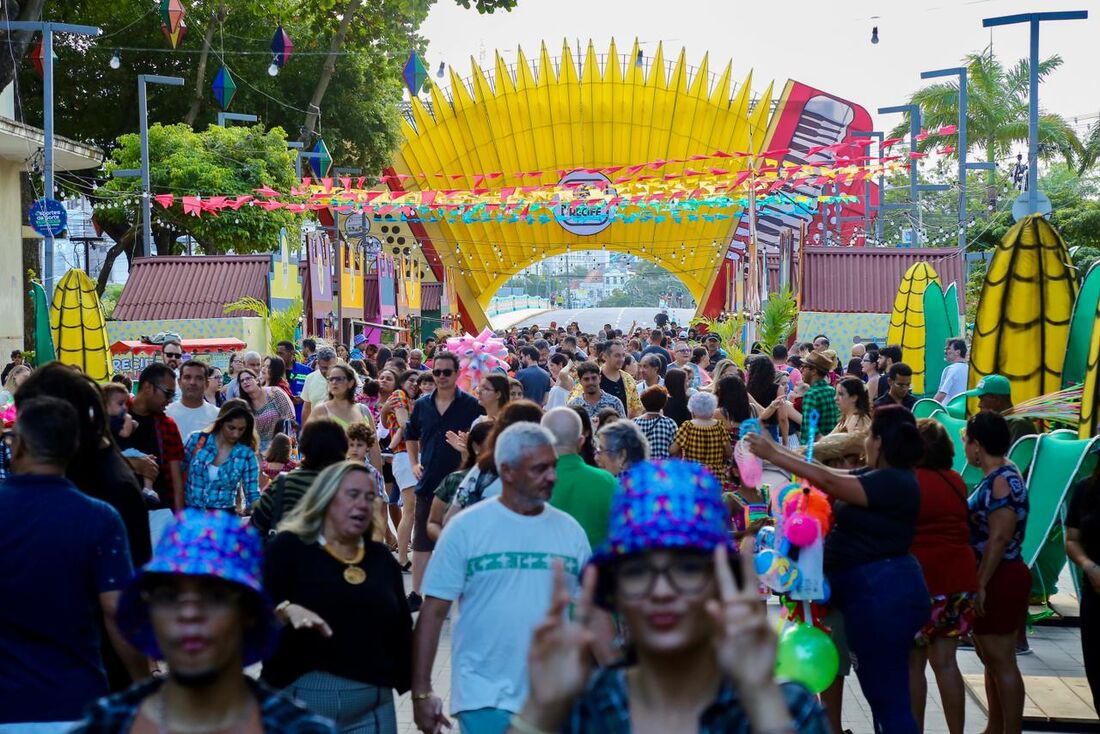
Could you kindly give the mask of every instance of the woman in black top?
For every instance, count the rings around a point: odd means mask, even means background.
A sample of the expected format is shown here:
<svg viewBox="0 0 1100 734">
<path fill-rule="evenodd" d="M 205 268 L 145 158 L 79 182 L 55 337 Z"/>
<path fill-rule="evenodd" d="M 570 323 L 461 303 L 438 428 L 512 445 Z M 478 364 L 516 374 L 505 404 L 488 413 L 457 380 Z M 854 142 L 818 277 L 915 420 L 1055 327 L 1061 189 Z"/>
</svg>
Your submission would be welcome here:
<svg viewBox="0 0 1100 734">
<path fill-rule="evenodd" d="M 746 386 L 749 394 L 755 402 L 760 415 L 762 424 L 777 441 L 780 437 L 778 411 L 767 411 L 779 394 L 779 388 L 776 378 L 776 369 L 770 357 L 762 354 L 750 357 L 746 363 Z"/>
<path fill-rule="evenodd" d="M 1091 689 L 1095 707 L 1100 711 L 1100 564 L 1100 484 L 1100 463 L 1090 478 L 1078 483 L 1074 489 L 1065 521 L 1065 545 L 1068 558 L 1081 569 L 1082 575 L 1080 594 L 1080 624 L 1085 673 Z"/>
<path fill-rule="evenodd" d="M 676 422 L 678 426 L 683 422 L 691 420 L 691 415 L 687 405 L 688 396 L 686 391 L 690 379 L 688 373 L 683 369 L 673 367 L 666 372 L 664 385 L 669 394 L 669 398 L 664 409 L 664 414 Z"/>
<path fill-rule="evenodd" d="M 401 569 L 385 545 L 371 540 L 372 529 L 379 515 L 374 504 L 380 500 L 374 478 L 361 462 L 343 461 L 324 470 L 298 505 L 279 526 L 280 531 L 267 549 L 264 561 L 264 586 L 276 605 L 276 613 L 285 626 L 274 654 L 263 663 L 263 680 L 307 704 L 310 710 L 333 720 L 341 730 L 386 734 L 397 734 L 393 693 L 409 690 L 411 674 L 412 622 L 403 586 Z"/>
<path fill-rule="evenodd" d="M 908 666 L 913 637 L 930 615 L 930 601 L 920 566 L 909 552 L 920 508 L 920 489 L 913 469 L 922 456 L 923 446 L 912 412 L 899 406 L 878 408 L 864 445 L 868 468 L 851 473 L 811 463 L 763 435 L 755 434 L 745 437 L 755 454 L 823 490 L 833 498 L 833 526 L 825 541 L 825 571 L 831 585 L 833 602 L 843 612 L 850 649 L 860 661 L 857 672 L 863 693 L 871 706 L 876 732 L 917 732 L 910 702 Z"/>
</svg>

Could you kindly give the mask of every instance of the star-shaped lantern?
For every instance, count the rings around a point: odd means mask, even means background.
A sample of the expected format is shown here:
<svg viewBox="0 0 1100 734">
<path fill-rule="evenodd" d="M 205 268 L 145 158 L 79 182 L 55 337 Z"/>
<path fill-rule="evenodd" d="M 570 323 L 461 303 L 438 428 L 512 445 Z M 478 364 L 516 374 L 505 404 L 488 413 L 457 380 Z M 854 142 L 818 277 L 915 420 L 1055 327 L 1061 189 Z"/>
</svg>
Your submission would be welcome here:
<svg viewBox="0 0 1100 734">
<path fill-rule="evenodd" d="M 40 36 L 38 40 L 33 48 L 30 55 L 34 66 L 40 78 L 44 78 L 44 61 L 45 53 L 43 40 Z M 52 55 L 54 60 L 57 61 L 57 55 L 55 51 Z"/>
<path fill-rule="evenodd" d="M 323 178 L 327 176 L 332 166 L 333 162 L 328 147 L 324 140 L 319 138 L 310 152 L 319 154 L 319 156 L 308 159 L 309 165 L 316 178 Z"/>
<path fill-rule="evenodd" d="M 415 96 L 419 94 L 428 78 L 428 71 L 423 61 L 418 54 L 414 51 L 410 55 L 403 69 L 402 76 L 407 88 L 409 89 L 411 95 Z"/>
</svg>

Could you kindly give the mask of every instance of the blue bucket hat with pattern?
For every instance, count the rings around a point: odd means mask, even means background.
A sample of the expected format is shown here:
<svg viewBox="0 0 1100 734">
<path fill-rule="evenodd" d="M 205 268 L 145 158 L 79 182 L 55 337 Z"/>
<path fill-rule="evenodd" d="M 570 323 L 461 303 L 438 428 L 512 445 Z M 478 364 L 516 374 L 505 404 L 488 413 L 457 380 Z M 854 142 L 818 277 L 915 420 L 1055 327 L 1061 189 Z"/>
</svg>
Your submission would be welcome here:
<svg viewBox="0 0 1100 734">
<path fill-rule="evenodd" d="M 591 563 L 599 567 L 617 559 L 650 550 L 663 549 L 680 549 L 712 552 L 721 544 L 733 550 L 728 524 L 728 511 L 721 498 L 721 485 L 712 473 L 699 463 L 677 459 L 638 462 L 626 474 L 612 499 L 608 538 L 592 555 Z"/>
<path fill-rule="evenodd" d="M 243 656 L 244 665 L 250 665 L 263 659 L 274 649 L 280 630 L 269 598 L 262 588 L 262 543 L 259 533 L 232 513 L 188 508 L 178 513 L 165 530 L 152 557 L 120 595 L 117 619 L 120 630 L 129 642 L 148 656 L 163 659 L 150 620 L 149 610 L 142 593 L 164 576 L 187 576 L 210 577 L 242 587 L 246 593 L 254 595 L 263 613 L 245 633 Z"/>
</svg>

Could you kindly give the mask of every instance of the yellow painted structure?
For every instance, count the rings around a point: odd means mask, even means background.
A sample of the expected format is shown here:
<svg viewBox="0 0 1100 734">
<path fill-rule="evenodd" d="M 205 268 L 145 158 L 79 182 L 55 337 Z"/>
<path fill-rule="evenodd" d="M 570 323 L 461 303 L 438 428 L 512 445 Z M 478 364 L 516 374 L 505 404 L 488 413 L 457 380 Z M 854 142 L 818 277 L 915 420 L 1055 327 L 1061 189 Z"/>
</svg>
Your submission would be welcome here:
<svg viewBox="0 0 1100 734">
<path fill-rule="evenodd" d="M 766 137 L 772 98 L 772 84 L 754 99 L 751 89 L 751 72 L 737 85 L 732 79 L 732 62 L 713 80 L 706 55 L 697 69 L 690 69 L 682 49 L 674 63 L 666 60 L 661 46 L 639 66 L 637 41 L 629 55 L 620 54 L 613 41 L 606 54 L 598 54 L 590 42 L 583 59 L 576 59 L 567 42 L 555 61 L 543 43 L 537 63 L 529 62 L 521 48 L 512 68 L 497 53 L 494 71 L 485 72 L 473 60 L 469 82 L 450 71 L 449 95 L 433 85 L 430 110 L 417 98 L 412 99 L 412 124 L 404 123 L 405 140 L 394 160 L 394 171 L 409 176 L 406 185 L 410 191 L 437 188 L 500 188 L 556 184 L 560 173 L 714 154 L 715 150 L 760 152 Z M 626 223 L 616 220 L 594 235 L 577 234 L 556 223 L 530 225 L 523 222 L 425 223 L 425 228 L 465 309 L 478 327 L 489 324 L 485 311 L 495 292 L 515 273 L 544 258 L 574 250 L 603 249 L 628 253 L 652 261 L 681 278 L 699 304 L 708 296 L 737 224 L 737 217 L 715 221 L 674 222 L 670 216 L 662 222 Z M 475 175 L 495 171 L 511 173 L 541 171 L 541 177 L 481 179 Z M 731 176 L 748 165 L 746 157 L 722 160 Z M 654 176 L 683 173 L 691 164 L 666 164 Z"/>
<path fill-rule="evenodd" d="M 910 266 L 901 280 L 892 311 L 887 339 L 887 344 L 899 344 L 902 349 L 902 360 L 913 369 L 911 391 L 918 395 L 925 393 L 925 381 L 926 317 L 924 307 L 924 293 L 931 282 L 942 283 L 934 268 L 928 263 L 921 261 Z"/>
</svg>

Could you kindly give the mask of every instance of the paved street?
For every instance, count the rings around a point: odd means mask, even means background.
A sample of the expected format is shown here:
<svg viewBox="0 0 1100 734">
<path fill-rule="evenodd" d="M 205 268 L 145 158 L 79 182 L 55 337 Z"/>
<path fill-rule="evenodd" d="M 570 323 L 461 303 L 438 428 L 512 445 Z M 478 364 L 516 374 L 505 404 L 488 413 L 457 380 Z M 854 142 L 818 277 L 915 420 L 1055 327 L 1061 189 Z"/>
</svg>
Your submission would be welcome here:
<svg viewBox="0 0 1100 734">
<path fill-rule="evenodd" d="M 655 307 L 628 307 L 626 308 L 605 308 L 561 309 L 547 312 L 520 322 L 518 326 L 529 326 L 533 324 L 545 327 L 552 321 L 562 325 L 577 321 L 584 332 L 596 333 L 605 323 L 609 323 L 615 328 L 627 331 L 633 323 L 646 326 L 653 326 L 653 320 L 659 309 Z M 686 325 L 694 315 L 694 310 L 689 308 L 667 310 L 670 318 L 679 324 Z"/>
</svg>

